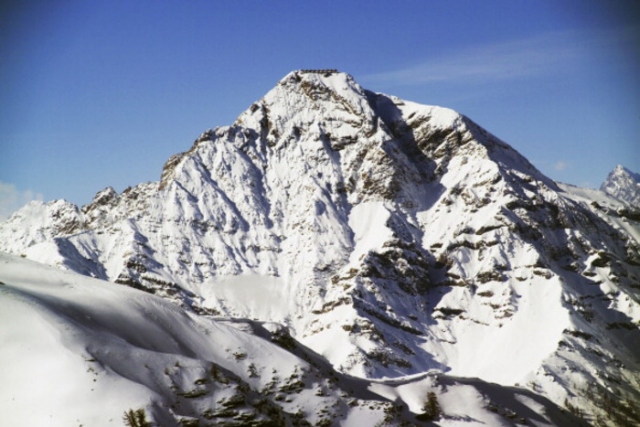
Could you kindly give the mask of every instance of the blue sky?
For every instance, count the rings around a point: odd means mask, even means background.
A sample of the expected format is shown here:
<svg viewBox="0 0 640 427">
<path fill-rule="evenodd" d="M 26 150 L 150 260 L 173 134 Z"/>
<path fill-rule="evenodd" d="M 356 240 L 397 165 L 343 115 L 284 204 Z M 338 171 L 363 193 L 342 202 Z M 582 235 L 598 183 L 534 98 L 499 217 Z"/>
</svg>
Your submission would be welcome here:
<svg viewBox="0 0 640 427">
<path fill-rule="evenodd" d="M 229 124 L 289 71 L 301 68 L 335 68 L 351 73 L 363 87 L 421 103 L 450 107 L 466 115 L 517 149 L 552 179 L 595 188 L 618 163 L 640 173 L 640 2 L 633 0 L 513 0 L 285 1 L 157 1 L 25 0 L 0 5 L 0 167 L 0 218 L 30 199 L 63 199 L 86 205 L 96 192 L 109 185 L 120 191 L 130 185 L 159 179 L 161 167 L 170 155 L 188 149 L 199 134 L 209 128 Z"/>
</svg>

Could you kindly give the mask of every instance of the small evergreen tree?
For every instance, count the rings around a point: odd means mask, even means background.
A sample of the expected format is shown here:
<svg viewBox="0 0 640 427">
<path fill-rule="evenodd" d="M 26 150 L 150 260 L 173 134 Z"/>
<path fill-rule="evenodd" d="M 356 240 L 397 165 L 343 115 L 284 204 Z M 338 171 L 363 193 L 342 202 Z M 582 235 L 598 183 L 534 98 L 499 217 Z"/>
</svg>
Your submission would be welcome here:
<svg viewBox="0 0 640 427">
<path fill-rule="evenodd" d="M 123 420 L 128 427 L 152 427 L 151 423 L 147 421 L 146 416 L 145 410 L 142 408 L 135 410 L 131 409 L 125 412 L 124 417 L 123 415 Z"/>
<path fill-rule="evenodd" d="M 438 401 L 437 396 L 435 392 L 428 392 L 426 401 L 422 409 L 423 413 L 417 416 L 417 419 L 421 421 L 430 421 L 434 420 L 439 417 L 442 413 L 442 411 Z"/>
</svg>

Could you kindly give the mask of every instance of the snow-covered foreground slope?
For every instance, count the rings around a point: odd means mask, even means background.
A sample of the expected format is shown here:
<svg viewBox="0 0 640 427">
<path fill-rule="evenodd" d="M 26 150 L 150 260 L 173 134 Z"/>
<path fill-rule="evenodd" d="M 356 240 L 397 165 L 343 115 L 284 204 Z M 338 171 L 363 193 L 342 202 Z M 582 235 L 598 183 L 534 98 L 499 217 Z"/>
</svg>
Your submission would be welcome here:
<svg viewBox="0 0 640 427">
<path fill-rule="evenodd" d="M 640 400 L 640 215 L 632 208 L 618 209 L 607 194 L 575 191 L 562 187 L 540 173 L 516 151 L 462 115 L 448 109 L 417 104 L 365 90 L 345 72 L 291 72 L 231 125 L 204 132 L 188 151 L 172 156 L 165 164 L 160 181 L 138 185 L 119 194 L 107 187 L 82 209 L 63 201 L 30 204 L 0 226 L 0 250 L 86 275 L 146 290 L 196 313 L 282 324 L 296 340 L 328 360 L 337 371 L 364 378 L 397 378 L 437 369 L 452 375 L 526 388 L 552 399 L 556 404 L 579 409 L 593 423 L 640 422 L 640 410 L 631 404 Z"/>
<path fill-rule="evenodd" d="M 0 253 L 0 385 L 0 406 L 3 426 L 122 426 L 127 412 L 143 410 L 147 420 L 161 426 L 184 425 L 330 425 L 361 426 L 379 423 L 417 425 L 424 416 L 423 406 L 432 392 L 439 412 L 437 425 L 511 425 L 512 421 L 541 425 L 579 425 L 576 419 L 547 400 L 528 391 L 430 373 L 409 378 L 374 382 L 347 377 L 332 370 L 326 362 L 284 334 L 274 325 L 239 320 L 231 322 L 195 315 L 161 299 L 136 290 L 65 272 Z"/>
</svg>

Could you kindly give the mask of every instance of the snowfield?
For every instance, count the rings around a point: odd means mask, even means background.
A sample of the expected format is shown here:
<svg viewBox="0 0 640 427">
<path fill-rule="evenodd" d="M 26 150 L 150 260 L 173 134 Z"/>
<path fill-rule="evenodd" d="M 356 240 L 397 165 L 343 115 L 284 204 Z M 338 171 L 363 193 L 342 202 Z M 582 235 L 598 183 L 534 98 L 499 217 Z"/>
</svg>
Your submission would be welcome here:
<svg viewBox="0 0 640 427">
<path fill-rule="evenodd" d="M 404 379 L 371 382 L 348 377 L 331 370 L 327 363 L 292 340 L 286 349 L 276 344 L 266 333 L 275 326 L 212 319 L 187 312 L 174 304 L 140 291 L 60 270 L 0 253 L 0 364 L 6 368 L 0 371 L 0 404 L 3 426 L 122 426 L 126 411 L 143 409 L 148 420 L 163 426 L 175 426 L 197 420 L 214 425 L 294 425 L 304 419 L 317 424 L 324 419 L 344 426 L 359 426 L 384 422 L 422 424 L 415 416 L 421 415 L 428 392 L 438 392 L 440 408 L 449 418 L 439 420 L 438 425 L 449 426 L 460 425 L 459 417 L 467 418 L 463 425 L 511 425 L 507 416 L 513 412 L 537 425 L 580 425 L 577 421 L 547 400 L 521 389 L 505 392 L 500 386 L 446 376 L 435 372 Z"/>
</svg>

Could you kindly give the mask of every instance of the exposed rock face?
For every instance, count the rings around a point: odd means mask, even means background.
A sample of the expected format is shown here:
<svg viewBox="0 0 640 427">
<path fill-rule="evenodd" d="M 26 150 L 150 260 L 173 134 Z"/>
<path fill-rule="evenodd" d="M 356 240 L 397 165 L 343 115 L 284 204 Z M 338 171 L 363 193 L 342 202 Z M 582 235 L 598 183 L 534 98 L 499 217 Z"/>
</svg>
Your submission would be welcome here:
<svg viewBox="0 0 640 427">
<path fill-rule="evenodd" d="M 518 383 L 561 404 L 566 401 L 594 417 L 624 416 L 625 408 L 611 408 L 607 401 L 638 401 L 640 384 L 640 297 L 639 220 L 610 214 L 622 205 L 604 196 L 611 209 L 548 179 L 513 149 L 465 117 L 449 109 L 420 105 L 362 89 L 348 74 L 332 72 L 292 72 L 229 126 L 204 132 L 187 152 L 171 157 L 164 166 L 160 182 L 141 184 L 118 195 L 111 189 L 104 190 L 82 210 L 63 202 L 29 206 L 0 226 L 0 249 L 111 281 L 151 291 L 200 312 L 273 321 L 286 325 L 295 338 L 319 353 L 344 373 L 371 377 L 396 376 L 434 369 L 508 385 Z"/>
<path fill-rule="evenodd" d="M 608 176 L 601 186 L 600 190 L 639 209 L 640 207 L 640 174 L 635 173 L 620 165 L 618 165 Z"/>
</svg>

